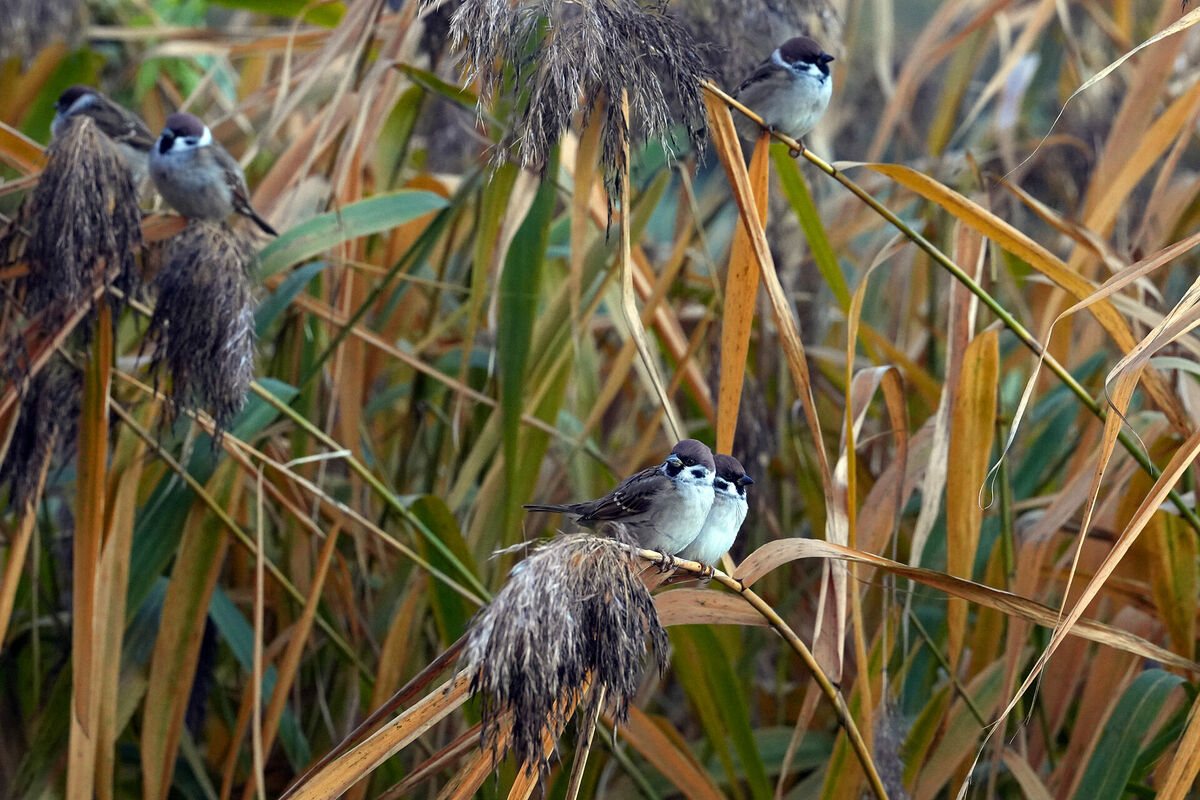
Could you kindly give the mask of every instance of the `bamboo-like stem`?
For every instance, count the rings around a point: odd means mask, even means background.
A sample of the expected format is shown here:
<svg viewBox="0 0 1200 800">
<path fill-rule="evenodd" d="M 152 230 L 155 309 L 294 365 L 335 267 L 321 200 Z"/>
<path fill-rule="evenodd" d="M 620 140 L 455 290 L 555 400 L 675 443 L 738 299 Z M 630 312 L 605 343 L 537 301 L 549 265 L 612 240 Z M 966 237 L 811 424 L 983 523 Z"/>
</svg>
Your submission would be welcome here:
<svg viewBox="0 0 1200 800">
<path fill-rule="evenodd" d="M 95 339 L 90 358 L 86 366 L 79 430 L 78 472 L 73 560 L 72 677 L 66 792 L 67 800 L 90 800 L 95 794 L 111 794 L 96 786 L 97 730 L 101 696 L 98 666 L 101 650 L 97 628 L 97 584 L 106 518 L 109 393 L 113 360 L 113 328 L 111 306 L 103 301 L 96 305 Z"/>
</svg>

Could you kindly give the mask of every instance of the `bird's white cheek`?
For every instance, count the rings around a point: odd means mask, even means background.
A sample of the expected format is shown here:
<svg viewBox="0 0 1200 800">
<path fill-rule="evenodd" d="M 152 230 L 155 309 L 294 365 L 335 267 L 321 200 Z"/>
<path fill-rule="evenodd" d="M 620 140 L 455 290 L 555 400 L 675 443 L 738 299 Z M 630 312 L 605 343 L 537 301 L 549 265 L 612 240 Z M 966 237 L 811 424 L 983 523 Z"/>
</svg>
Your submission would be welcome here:
<svg viewBox="0 0 1200 800">
<path fill-rule="evenodd" d="M 812 64 L 810 64 L 805 66 L 803 73 L 816 80 L 822 82 L 826 82 L 832 80 L 831 75 L 828 75 L 817 66 Z"/>
</svg>

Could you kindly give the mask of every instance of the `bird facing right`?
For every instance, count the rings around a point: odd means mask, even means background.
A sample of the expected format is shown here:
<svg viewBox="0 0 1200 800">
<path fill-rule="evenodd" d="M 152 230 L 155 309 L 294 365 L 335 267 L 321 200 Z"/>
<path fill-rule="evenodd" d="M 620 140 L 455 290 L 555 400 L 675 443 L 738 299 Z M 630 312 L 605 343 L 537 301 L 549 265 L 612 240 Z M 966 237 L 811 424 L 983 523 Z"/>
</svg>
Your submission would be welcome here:
<svg viewBox="0 0 1200 800">
<path fill-rule="evenodd" d="M 210 130 L 200 119 L 189 113 L 174 113 L 167 118 L 166 124 L 149 157 L 150 173 L 156 187 L 165 200 L 182 215 L 190 219 L 222 220 L 234 213 L 250 218 L 265 232 L 273 236 L 279 235 L 252 207 L 244 174 L 238 163 L 213 137 Z"/>
<path fill-rule="evenodd" d="M 796 37 L 783 43 L 742 82 L 734 93 L 734 97 L 761 117 L 768 129 L 784 134 L 798 141 L 815 127 L 827 109 L 832 93 L 832 81 L 829 64 L 835 58 L 825 52 L 816 41 L 808 37 Z M 738 131 L 747 139 L 755 142 L 761 129 L 747 117 L 737 114 Z"/>
<path fill-rule="evenodd" d="M 753 479 L 747 475 L 739 461 L 731 455 L 719 454 L 715 456 L 716 476 L 714 480 L 714 502 L 703 527 L 695 539 L 677 555 L 680 559 L 696 561 L 711 568 L 732 545 L 747 515 L 748 509 L 746 487 L 754 483 Z"/>
<path fill-rule="evenodd" d="M 578 524 L 592 529 L 609 522 L 622 523 L 641 547 L 672 556 L 688 545 L 700 531 L 713 504 L 714 459 L 709 447 L 693 438 L 679 441 L 663 464 L 645 469 L 625 479 L 609 493 L 598 499 L 578 503 L 554 505 L 525 505 L 526 510 L 559 512 L 573 517 Z"/>
</svg>

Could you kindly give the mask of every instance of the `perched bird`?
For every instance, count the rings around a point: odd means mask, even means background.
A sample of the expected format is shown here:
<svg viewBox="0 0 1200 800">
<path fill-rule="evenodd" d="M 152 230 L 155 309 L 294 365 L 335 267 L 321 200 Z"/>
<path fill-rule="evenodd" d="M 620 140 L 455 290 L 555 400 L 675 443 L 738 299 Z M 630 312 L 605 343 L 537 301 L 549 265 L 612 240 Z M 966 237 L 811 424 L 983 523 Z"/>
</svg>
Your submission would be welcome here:
<svg viewBox="0 0 1200 800">
<path fill-rule="evenodd" d="M 823 50 L 817 42 L 808 37 L 796 37 L 783 43 L 742 82 L 734 93 L 734 97 L 761 116 L 768 129 L 784 134 L 798 141 L 815 127 L 828 106 L 833 91 L 829 63 L 835 59 Z M 759 135 L 760 129 L 753 121 L 743 115 L 738 115 L 738 129 L 742 136 L 752 141 Z"/>
<path fill-rule="evenodd" d="M 715 469 L 713 455 L 707 446 L 693 438 L 679 441 L 663 464 L 645 469 L 625 479 L 612 491 L 600 498 L 585 502 L 557 505 L 525 505 L 526 510 L 558 512 L 574 517 L 578 524 L 592 529 L 609 522 L 622 523 L 641 546 L 671 556 L 685 548 L 700 532 L 714 502 L 713 484 Z"/>
<path fill-rule="evenodd" d="M 223 220 L 234 213 L 250 218 L 265 232 L 273 236 L 279 235 L 252 207 L 243 171 L 235 159 L 213 138 L 210 130 L 199 118 L 187 113 L 174 113 L 167 118 L 165 126 L 150 154 L 149 170 L 156 187 L 165 200 L 186 218 Z"/>
<path fill-rule="evenodd" d="M 695 539 L 677 555 L 681 559 L 699 562 L 711 568 L 730 547 L 735 539 L 747 515 L 748 506 L 745 488 L 755 482 L 747 475 L 739 461 L 730 455 L 720 454 L 715 456 L 714 502 L 702 529 Z"/>
<path fill-rule="evenodd" d="M 55 139 L 62 134 L 73 119 L 83 116 L 91 118 L 99 131 L 111 140 L 125 159 L 136 184 L 146 178 L 148 157 L 155 140 L 150 130 L 138 116 L 112 101 L 98 90 L 90 86 L 74 85 L 65 90 L 55 103 L 55 115 L 51 123 L 51 134 Z"/>
</svg>

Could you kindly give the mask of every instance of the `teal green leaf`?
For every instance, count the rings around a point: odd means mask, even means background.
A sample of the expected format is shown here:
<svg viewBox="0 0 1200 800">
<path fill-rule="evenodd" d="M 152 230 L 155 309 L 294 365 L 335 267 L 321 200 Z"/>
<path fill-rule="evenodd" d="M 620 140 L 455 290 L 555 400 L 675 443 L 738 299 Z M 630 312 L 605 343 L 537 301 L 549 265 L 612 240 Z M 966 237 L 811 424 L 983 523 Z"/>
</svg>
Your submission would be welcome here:
<svg viewBox="0 0 1200 800">
<path fill-rule="evenodd" d="M 219 585 L 214 591 L 210 605 L 209 614 L 221 637 L 229 646 L 235 657 L 247 674 L 252 673 L 254 636 L 252 626 Z M 293 768 L 299 770 L 311 761 L 311 750 L 306 738 L 300 729 L 291 706 L 285 706 L 279 726 L 279 740 Z M 277 678 L 277 673 L 274 665 L 268 665 L 263 674 L 261 691 L 264 707 L 273 692 Z"/>
<path fill-rule="evenodd" d="M 306 264 L 289 274 L 256 310 L 255 315 L 256 335 L 262 337 L 270 326 L 283 312 L 301 291 L 305 288 L 315 275 L 328 266 L 328 262 L 319 261 Z"/>
<path fill-rule="evenodd" d="M 167 472 L 137 515 L 131 554 L 127 606 L 129 615 L 136 613 L 149 594 L 153 586 L 176 553 L 189 510 L 197 497 L 192 489 L 173 472 Z M 249 439 L 273 421 L 279 414 L 269 403 L 254 395 L 249 395 L 245 408 L 234 422 L 229 434 L 241 439 Z M 216 466 L 216 459 L 211 444 L 211 438 L 206 435 L 198 438 L 187 467 L 189 473 L 201 485 L 207 484 Z M 284 403 L 290 402 L 297 390 L 284 382 L 273 379 L 263 379 L 259 384 Z"/>
<path fill-rule="evenodd" d="M 478 96 L 468 89 L 459 87 L 443 80 L 431 72 L 405 64 L 398 64 L 397 69 L 406 74 L 418 85 L 474 112 L 478 111 Z M 495 118 L 487 115 L 488 121 L 497 122 Z"/>
<path fill-rule="evenodd" d="M 424 495 L 413 500 L 407 507 L 428 531 L 428 535 L 416 539 L 418 551 L 432 566 L 447 574 L 472 568 L 475 561 L 453 514 L 441 498 L 433 495 Z M 444 645 L 455 641 L 465 632 L 467 623 L 476 610 L 460 593 L 441 580 L 431 580 L 429 602 Z M 458 559 L 457 565 L 447 553 Z M 441 547 L 433 546 L 435 538 Z"/>
<path fill-rule="evenodd" d="M 345 3 L 328 3 L 314 4 L 307 0 L 215 0 L 215 5 L 246 10 L 272 16 L 294 18 L 307 8 L 310 10 L 303 14 L 303 20 L 327 27 L 334 27 L 345 13 Z"/>
<path fill-rule="evenodd" d="M 790 157 L 784 147 L 772 147 L 772 152 L 783 191 L 794 211 L 801 226 L 818 269 L 830 288 L 841 309 L 846 310 L 850 307 L 851 295 L 838 262 L 812 198 L 796 160 Z"/>
<path fill-rule="evenodd" d="M 497 358 L 500 380 L 500 404 L 502 412 L 506 483 L 509 491 L 514 484 L 518 467 L 518 444 L 521 420 L 527 389 L 525 374 L 537 311 L 542 272 L 557 192 L 554 176 L 550 175 L 542 181 L 530 209 L 517 231 L 507 252 L 499 289 L 499 315 L 497 333 Z"/>
<path fill-rule="evenodd" d="M 413 86 L 406 90 L 399 98 L 381 129 L 379 138 L 375 144 L 375 158 L 377 174 L 384 178 L 384 186 L 391 187 L 396 181 L 403 166 L 413 130 L 416 124 L 425 94 L 421 87 Z"/>
<path fill-rule="evenodd" d="M 445 208 L 448 200 L 432 192 L 417 190 L 402 190 L 390 194 L 372 197 L 346 206 L 338 211 L 325 213 L 297 225 L 282 234 L 261 251 L 259 278 L 264 279 L 293 265 L 313 257 L 345 241 L 390 229 L 424 215 Z"/>
<path fill-rule="evenodd" d="M 744 775 L 752 797 L 756 800 L 773 797 L 773 791 L 749 715 L 749 702 L 743 687 L 746 679 L 739 676 L 720 638 L 710 626 L 687 625 L 671 628 L 670 635 L 674 651 L 672 662 L 675 672 L 699 717 L 709 743 L 726 775 Z M 742 796 L 736 783 L 728 786 L 736 798 Z"/>
<path fill-rule="evenodd" d="M 1183 682 L 1183 678 L 1158 669 L 1151 669 L 1140 673 L 1125 691 L 1105 726 L 1099 742 L 1087 765 L 1074 796 L 1078 800 L 1102 800 L 1128 797 L 1128 787 L 1142 745 L 1158 719 L 1164 704 L 1173 690 Z"/>
</svg>

